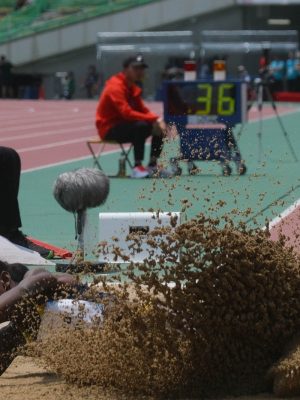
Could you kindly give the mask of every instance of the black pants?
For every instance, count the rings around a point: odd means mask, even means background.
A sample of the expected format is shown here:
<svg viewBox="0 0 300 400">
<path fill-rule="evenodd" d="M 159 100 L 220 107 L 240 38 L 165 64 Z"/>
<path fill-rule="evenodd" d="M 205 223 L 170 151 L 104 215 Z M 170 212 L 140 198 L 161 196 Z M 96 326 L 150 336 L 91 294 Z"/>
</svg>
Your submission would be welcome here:
<svg viewBox="0 0 300 400">
<path fill-rule="evenodd" d="M 144 160 L 144 151 L 146 139 L 152 134 L 151 152 L 150 157 L 155 159 L 159 158 L 162 150 L 163 140 L 162 135 L 152 135 L 153 124 L 142 121 L 136 121 L 134 122 L 130 122 L 119 124 L 112 128 L 106 135 L 105 139 L 110 140 L 114 140 L 120 143 L 132 143 L 134 148 L 134 156 L 136 164 Z"/>
<path fill-rule="evenodd" d="M 0 146 L 0 222 L 0 234 L 5 234 L 21 227 L 21 221 L 18 200 L 18 196 L 21 165 L 20 158 L 17 152 L 10 148 Z"/>
</svg>

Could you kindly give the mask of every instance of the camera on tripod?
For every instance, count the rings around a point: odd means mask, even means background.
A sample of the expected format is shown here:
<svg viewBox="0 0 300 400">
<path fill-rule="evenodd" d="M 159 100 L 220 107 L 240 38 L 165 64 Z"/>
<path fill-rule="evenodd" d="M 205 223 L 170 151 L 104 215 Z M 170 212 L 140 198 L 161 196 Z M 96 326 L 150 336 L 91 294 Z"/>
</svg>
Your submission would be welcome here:
<svg viewBox="0 0 300 400">
<path fill-rule="evenodd" d="M 259 143 L 258 160 L 261 161 L 262 153 L 262 137 L 263 105 L 265 100 L 269 101 L 274 112 L 281 129 L 292 155 L 295 162 L 299 161 L 290 141 L 288 134 L 284 126 L 281 118 L 278 112 L 277 107 L 273 98 L 272 94 L 271 87 L 274 82 L 274 80 L 269 68 L 269 53 L 265 48 L 264 55 L 264 61 L 259 70 L 259 76 L 254 79 L 253 83 L 255 94 L 255 100 L 257 104 L 257 108 L 259 113 L 259 126 L 258 137 Z M 243 125 L 237 136 L 240 137 L 243 127 Z M 253 101 L 248 108 L 248 110 L 253 106 Z"/>
<path fill-rule="evenodd" d="M 274 81 L 274 79 L 271 73 L 270 74 L 269 66 L 267 66 L 265 67 L 260 69 L 259 72 L 259 77 L 255 78 L 254 81 L 254 86 L 256 87 L 260 85 L 264 86 L 268 86 L 272 84 Z"/>
</svg>

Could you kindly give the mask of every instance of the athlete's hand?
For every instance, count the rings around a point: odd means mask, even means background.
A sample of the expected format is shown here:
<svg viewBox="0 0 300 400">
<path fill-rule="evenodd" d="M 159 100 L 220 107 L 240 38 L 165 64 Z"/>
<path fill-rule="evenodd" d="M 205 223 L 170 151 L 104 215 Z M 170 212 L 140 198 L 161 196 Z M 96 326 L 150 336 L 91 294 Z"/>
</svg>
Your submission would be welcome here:
<svg viewBox="0 0 300 400">
<path fill-rule="evenodd" d="M 42 295 L 50 296 L 54 293 L 57 287 L 57 281 L 56 276 L 46 271 L 30 271 L 30 273 L 25 275 L 25 278 L 20 282 L 18 286 L 26 291 L 28 294 L 33 295 L 44 294 Z"/>
<path fill-rule="evenodd" d="M 50 297 L 54 295 L 56 291 L 64 288 L 68 289 L 78 284 L 75 278 L 69 274 L 53 274 L 45 270 L 41 269 L 36 269 L 27 272 L 23 280 L 18 285 L 25 290 L 30 294 L 35 295 L 41 294 Z"/>
</svg>

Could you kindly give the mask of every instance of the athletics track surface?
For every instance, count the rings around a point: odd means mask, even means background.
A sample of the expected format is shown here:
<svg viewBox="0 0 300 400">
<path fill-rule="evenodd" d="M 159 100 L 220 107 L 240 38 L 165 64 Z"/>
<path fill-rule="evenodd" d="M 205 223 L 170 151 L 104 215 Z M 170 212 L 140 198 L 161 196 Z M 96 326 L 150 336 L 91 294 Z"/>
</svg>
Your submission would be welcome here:
<svg viewBox="0 0 300 400">
<path fill-rule="evenodd" d="M 184 218 L 190 218 L 202 211 L 218 217 L 228 212 L 237 220 L 244 220 L 251 226 L 264 226 L 266 220 L 271 221 L 271 233 L 273 238 L 277 238 L 280 230 L 289 235 L 291 243 L 300 249 L 299 235 L 300 195 L 299 163 L 294 162 L 278 123 L 271 108 L 266 104 L 263 111 L 264 116 L 262 141 L 264 153 L 262 161 L 258 163 L 258 114 L 255 109 L 251 111 L 249 121 L 242 134 L 239 144 L 248 168 L 248 175 L 240 177 L 234 173 L 231 177 L 222 177 L 219 165 L 211 162 L 200 162 L 201 173 L 194 177 L 187 176 L 184 165 L 184 175 L 170 180 L 146 180 L 112 179 L 109 199 L 100 210 L 116 212 L 156 209 L 177 211 L 183 208 L 182 200 L 187 200 L 192 204 L 184 213 Z M 0 144 L 13 147 L 21 154 L 23 174 L 21 178 L 20 201 L 24 232 L 32 236 L 59 246 L 73 248 L 75 244 L 73 216 L 60 208 L 53 198 L 52 189 L 55 178 L 62 172 L 85 166 L 91 167 L 92 163 L 85 143 L 86 139 L 95 135 L 94 118 L 96 103 L 92 101 L 0 101 Z M 300 159 L 300 106 L 280 105 L 278 109 L 295 151 Z M 114 146 L 107 146 L 107 153 L 103 158 L 103 167 L 110 173 L 116 173 L 119 156 Z M 177 152 L 178 142 L 171 139 L 166 145 L 164 157 L 166 161 Z M 96 238 L 97 217 L 98 209 L 90 211 L 89 219 L 92 233 Z M 156 112 L 161 113 L 161 104 L 153 103 L 149 106 Z M 236 215 L 238 211 L 248 210 L 246 216 Z M 273 219 L 285 211 L 283 219 Z"/>
</svg>

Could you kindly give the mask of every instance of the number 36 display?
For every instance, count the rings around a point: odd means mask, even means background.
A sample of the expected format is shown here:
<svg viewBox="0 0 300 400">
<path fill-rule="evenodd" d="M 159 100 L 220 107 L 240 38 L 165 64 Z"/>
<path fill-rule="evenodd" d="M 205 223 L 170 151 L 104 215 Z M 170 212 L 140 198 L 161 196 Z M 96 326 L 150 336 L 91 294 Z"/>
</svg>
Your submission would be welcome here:
<svg viewBox="0 0 300 400">
<path fill-rule="evenodd" d="M 196 117 L 199 123 L 207 121 L 220 122 L 232 125 L 245 121 L 247 112 L 246 84 L 239 81 L 169 81 L 164 83 L 164 110 L 166 122 L 188 123 L 192 116 Z"/>
</svg>

